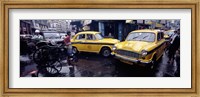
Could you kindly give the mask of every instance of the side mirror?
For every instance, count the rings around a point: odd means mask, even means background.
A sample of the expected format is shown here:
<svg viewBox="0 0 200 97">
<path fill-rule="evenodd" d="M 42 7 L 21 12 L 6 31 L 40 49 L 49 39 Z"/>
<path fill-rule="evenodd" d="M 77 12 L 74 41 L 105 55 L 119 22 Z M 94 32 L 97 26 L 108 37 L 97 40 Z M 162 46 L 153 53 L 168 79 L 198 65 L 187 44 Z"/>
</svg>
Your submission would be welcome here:
<svg viewBox="0 0 200 97">
<path fill-rule="evenodd" d="M 169 39 L 170 38 L 168 34 L 167 36 L 165 33 L 164 37 L 165 39 Z"/>
</svg>

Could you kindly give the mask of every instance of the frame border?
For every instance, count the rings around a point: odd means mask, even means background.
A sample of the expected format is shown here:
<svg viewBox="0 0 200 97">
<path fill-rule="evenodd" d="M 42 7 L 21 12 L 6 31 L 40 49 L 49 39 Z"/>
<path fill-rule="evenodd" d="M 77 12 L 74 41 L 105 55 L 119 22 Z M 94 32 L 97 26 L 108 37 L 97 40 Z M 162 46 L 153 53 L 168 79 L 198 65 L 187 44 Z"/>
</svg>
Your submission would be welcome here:
<svg viewBox="0 0 200 97">
<path fill-rule="evenodd" d="M 147 1 L 143 2 L 130 0 L 127 0 L 123 2 L 111 0 L 105 1 L 107 0 L 99 1 L 101 0 L 93 1 L 93 2 L 88 0 L 86 1 L 76 0 L 78 1 L 69 0 L 71 1 L 60 1 L 56 2 L 50 1 L 22 1 L 18 2 L 12 1 L 4 1 L 0 2 L 2 6 L 1 7 L 2 18 L 0 19 L 2 20 L 1 25 L 2 29 L 1 32 L 1 44 L 2 48 L 1 52 L 2 58 L 1 72 L 0 73 L 2 81 L 1 84 L 4 87 L 1 87 L 2 91 L 2 96 L 8 97 L 18 95 L 16 96 L 29 95 L 41 95 L 45 96 L 49 95 L 70 96 L 110 96 L 112 95 L 116 97 L 117 96 L 171 96 L 175 97 L 174 96 L 178 95 L 182 97 L 184 96 L 191 97 L 196 97 L 200 96 L 199 91 L 199 66 L 196 64 L 199 64 L 198 57 L 199 59 L 199 54 L 198 50 L 199 50 L 198 44 L 199 44 L 198 40 L 200 40 L 199 37 L 199 27 L 199 1 L 195 0 L 196 1 L 162 1 L 164 2 L 156 1 Z M 169 89 L 171 88 L 163 89 L 158 89 L 160 88 L 152 89 L 154 88 L 146 89 L 142 88 L 136 89 L 126 89 L 120 88 L 112 89 L 114 88 L 106 89 L 71 89 L 67 88 L 67 89 L 17 89 L 11 89 L 7 86 L 9 86 L 9 74 L 8 70 L 9 64 L 8 58 L 9 60 L 9 49 L 8 45 L 9 41 L 9 9 L 29 9 L 27 8 L 36 9 L 52 9 L 57 8 L 55 9 L 64 8 L 73 8 L 80 9 L 84 8 L 88 9 L 92 8 L 99 9 L 108 9 L 119 8 L 128 9 L 132 8 L 137 9 L 143 9 L 147 8 L 156 9 L 160 8 L 163 9 L 176 9 L 178 8 L 183 9 L 187 8 L 192 10 L 192 51 L 192 88 L 190 89 Z"/>
</svg>

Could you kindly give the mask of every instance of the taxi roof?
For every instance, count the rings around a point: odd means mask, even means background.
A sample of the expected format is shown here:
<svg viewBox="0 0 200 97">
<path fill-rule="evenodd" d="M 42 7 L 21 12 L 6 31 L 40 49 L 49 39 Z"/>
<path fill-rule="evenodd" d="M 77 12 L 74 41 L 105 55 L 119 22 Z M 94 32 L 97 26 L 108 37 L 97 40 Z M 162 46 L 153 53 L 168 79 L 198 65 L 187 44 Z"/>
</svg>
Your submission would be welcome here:
<svg viewBox="0 0 200 97">
<path fill-rule="evenodd" d="M 176 30 L 166 30 L 168 31 L 164 31 L 167 32 L 174 32 Z"/>
<path fill-rule="evenodd" d="M 135 30 L 130 33 L 135 32 L 148 32 L 157 33 L 161 31 L 158 29 L 143 29 L 139 30 Z"/>
<path fill-rule="evenodd" d="M 101 32 L 93 31 L 82 31 L 84 32 L 79 32 L 76 34 L 94 34 L 99 33 Z"/>
</svg>

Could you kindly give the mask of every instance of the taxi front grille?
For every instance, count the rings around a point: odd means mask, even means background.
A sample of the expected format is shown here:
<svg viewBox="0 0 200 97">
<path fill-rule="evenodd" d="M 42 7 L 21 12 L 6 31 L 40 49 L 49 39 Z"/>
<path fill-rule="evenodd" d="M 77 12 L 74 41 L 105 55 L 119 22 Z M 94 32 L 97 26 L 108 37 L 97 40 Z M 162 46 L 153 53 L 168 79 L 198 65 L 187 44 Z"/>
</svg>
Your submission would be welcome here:
<svg viewBox="0 0 200 97">
<path fill-rule="evenodd" d="M 115 53 L 116 53 L 123 56 L 131 57 L 135 58 L 139 58 L 139 54 L 134 52 L 123 50 L 116 50 Z"/>
</svg>

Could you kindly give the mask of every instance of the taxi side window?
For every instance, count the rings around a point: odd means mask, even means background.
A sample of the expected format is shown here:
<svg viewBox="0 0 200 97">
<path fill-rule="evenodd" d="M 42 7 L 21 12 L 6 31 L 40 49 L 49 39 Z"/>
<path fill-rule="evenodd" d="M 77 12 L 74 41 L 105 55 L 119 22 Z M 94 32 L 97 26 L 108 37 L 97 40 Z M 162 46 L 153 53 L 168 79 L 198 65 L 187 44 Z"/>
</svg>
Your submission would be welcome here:
<svg viewBox="0 0 200 97">
<path fill-rule="evenodd" d="M 163 32 L 159 32 L 157 36 L 157 40 L 159 41 L 164 38 L 164 36 Z"/>
<path fill-rule="evenodd" d="M 161 38 L 160 31 L 157 35 L 157 41 L 161 40 Z"/>
<path fill-rule="evenodd" d="M 161 34 L 161 39 L 165 38 L 164 37 L 164 33 L 162 31 L 161 33 L 160 36 Z"/>
<path fill-rule="evenodd" d="M 94 35 L 92 34 L 87 34 L 87 40 L 95 40 L 96 39 Z"/>
<path fill-rule="evenodd" d="M 77 40 L 81 40 L 85 39 L 85 34 L 81 34 L 76 37 Z"/>
</svg>

